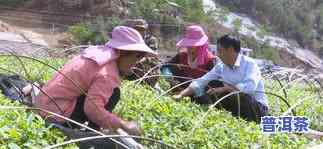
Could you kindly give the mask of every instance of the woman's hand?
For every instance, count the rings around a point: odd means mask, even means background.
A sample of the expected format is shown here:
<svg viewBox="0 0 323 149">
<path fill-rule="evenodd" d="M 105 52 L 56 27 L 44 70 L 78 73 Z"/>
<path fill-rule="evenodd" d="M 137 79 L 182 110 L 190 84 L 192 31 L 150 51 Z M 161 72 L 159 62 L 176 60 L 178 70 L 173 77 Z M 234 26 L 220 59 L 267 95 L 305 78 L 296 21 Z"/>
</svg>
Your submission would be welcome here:
<svg viewBox="0 0 323 149">
<path fill-rule="evenodd" d="M 122 129 L 124 129 L 124 131 L 125 131 L 130 135 L 140 136 L 142 134 L 142 130 L 141 130 L 136 122 L 132 121 L 123 121 L 122 124 Z"/>
<path fill-rule="evenodd" d="M 172 96 L 175 101 L 179 101 L 184 97 L 180 94 L 179 94 Z"/>
</svg>

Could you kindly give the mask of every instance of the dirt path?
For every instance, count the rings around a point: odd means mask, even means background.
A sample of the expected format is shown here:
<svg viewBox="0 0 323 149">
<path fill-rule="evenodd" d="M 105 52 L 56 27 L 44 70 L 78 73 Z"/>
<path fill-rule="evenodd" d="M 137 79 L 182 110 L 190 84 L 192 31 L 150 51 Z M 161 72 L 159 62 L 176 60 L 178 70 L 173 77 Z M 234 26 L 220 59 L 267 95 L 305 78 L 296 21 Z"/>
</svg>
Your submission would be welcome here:
<svg viewBox="0 0 323 149">
<path fill-rule="evenodd" d="M 69 26 L 63 23 L 59 23 L 58 20 L 68 23 L 67 19 L 68 20 L 75 21 L 75 17 L 74 20 L 70 16 L 62 15 L 58 17 L 55 17 L 56 14 L 52 14 L 47 12 L 42 13 L 37 11 L 32 10 L 16 9 L 7 8 L 0 6 L 0 28 L 0 32 L 9 32 L 19 34 L 24 37 L 28 41 L 30 41 L 34 43 L 46 46 L 51 48 L 62 47 L 58 42 L 63 36 L 63 33 Z M 77 20 L 81 18 L 76 18 Z M 5 25 L 1 25 L 2 24 L 7 24 Z"/>
<path fill-rule="evenodd" d="M 19 27 L 3 22 L 0 19 L 0 52 L 2 53 L 6 53 L 9 51 L 14 52 L 21 55 L 36 56 L 48 56 L 47 47 L 50 47 L 49 46 L 46 40 L 43 39 L 47 37 L 42 34 L 31 29 Z"/>
</svg>

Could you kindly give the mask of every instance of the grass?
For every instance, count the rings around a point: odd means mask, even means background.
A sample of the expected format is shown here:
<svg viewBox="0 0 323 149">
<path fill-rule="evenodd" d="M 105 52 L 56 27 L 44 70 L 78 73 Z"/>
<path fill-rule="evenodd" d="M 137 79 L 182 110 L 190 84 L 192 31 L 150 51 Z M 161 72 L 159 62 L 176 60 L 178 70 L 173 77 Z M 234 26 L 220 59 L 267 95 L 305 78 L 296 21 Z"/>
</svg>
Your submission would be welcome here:
<svg viewBox="0 0 323 149">
<path fill-rule="evenodd" d="M 141 85 L 134 87 L 133 82 L 123 81 L 122 86 L 122 98 L 115 111 L 119 115 L 125 119 L 138 121 L 140 125 L 144 130 L 144 136 L 161 140 L 166 143 L 181 148 L 195 149 L 224 148 L 302 148 L 323 142 L 322 140 L 312 140 L 298 134 L 282 134 L 264 135 L 261 131 L 260 126 L 255 123 L 246 121 L 232 117 L 230 113 L 226 111 L 215 109 L 210 109 L 211 110 L 202 123 L 198 123 L 203 114 L 209 109 L 207 107 L 197 105 L 190 102 L 187 98 L 181 102 L 175 102 L 168 95 L 157 99 L 157 94 L 148 87 Z M 28 110 L 8 110 L 0 109 L 0 149 L 35 148 L 43 148 L 47 146 L 62 142 L 66 139 L 58 130 L 44 126 L 44 120 L 40 117 Z M 322 118 L 323 113 L 322 99 L 313 98 L 305 101 L 296 107 L 297 115 L 305 115 L 311 119 L 311 128 L 323 131 Z M 29 60 L 23 59 L 22 61 L 30 75 L 29 79 L 45 81 L 49 79 L 55 71 L 41 64 Z M 312 90 L 306 89 L 302 86 L 298 84 L 294 84 L 288 91 L 288 100 L 291 105 L 307 96 L 316 95 Z M 0 68 L 4 68 L 18 73 L 22 75 L 26 75 L 22 66 L 15 58 L 0 57 Z M 272 110 L 271 113 L 278 116 L 282 114 L 281 108 L 284 110 L 288 109 L 282 103 L 273 96 L 268 96 Z M 281 87 L 275 82 L 266 81 L 267 91 L 282 95 Z M 47 63 L 52 65 L 57 68 L 63 66 L 64 60 L 50 59 L 42 59 Z M 9 101 L 1 95 L 0 100 L 0 105 L 21 106 L 19 103 Z M 75 144 L 62 148 L 76 148 Z"/>
<path fill-rule="evenodd" d="M 39 116 L 29 111 L 23 110 L 0 110 L 0 149 L 4 149 L 9 148 L 9 149 L 30 148 L 42 148 L 51 144 L 55 144 L 63 141 L 67 138 L 63 136 L 63 134 L 58 131 L 54 130 L 49 127 L 44 127 L 45 123 L 43 119 Z M 20 104 L 16 102 L 13 103 L 1 96 L 0 99 L 0 105 L 20 106 Z"/>
</svg>

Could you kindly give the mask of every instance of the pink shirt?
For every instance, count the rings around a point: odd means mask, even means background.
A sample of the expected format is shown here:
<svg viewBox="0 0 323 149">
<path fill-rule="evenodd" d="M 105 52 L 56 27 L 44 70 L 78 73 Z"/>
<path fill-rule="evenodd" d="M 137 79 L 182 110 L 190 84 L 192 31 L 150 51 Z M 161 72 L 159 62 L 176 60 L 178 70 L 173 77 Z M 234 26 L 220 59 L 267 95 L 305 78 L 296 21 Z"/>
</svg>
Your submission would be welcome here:
<svg viewBox="0 0 323 149">
<path fill-rule="evenodd" d="M 86 97 L 84 105 L 84 111 L 88 118 L 103 128 L 119 128 L 121 119 L 112 113 L 111 113 L 104 108 L 113 92 L 113 89 L 120 86 L 120 80 L 117 65 L 115 59 L 102 64 L 99 63 L 89 56 L 87 58 L 84 56 L 77 56 L 70 61 L 60 70 L 67 78 L 57 72 L 54 76 L 42 89 L 47 95 L 42 93 L 37 96 L 35 102 L 36 107 L 42 108 L 67 117 L 70 117 L 76 105 L 78 97 L 86 92 Z M 53 116 L 47 118 L 63 124 L 66 120 Z M 44 112 L 39 112 L 44 118 L 50 115 Z M 68 78 L 73 80 L 79 87 L 74 85 Z M 84 92 L 82 92 L 79 88 L 80 87 Z"/>
</svg>

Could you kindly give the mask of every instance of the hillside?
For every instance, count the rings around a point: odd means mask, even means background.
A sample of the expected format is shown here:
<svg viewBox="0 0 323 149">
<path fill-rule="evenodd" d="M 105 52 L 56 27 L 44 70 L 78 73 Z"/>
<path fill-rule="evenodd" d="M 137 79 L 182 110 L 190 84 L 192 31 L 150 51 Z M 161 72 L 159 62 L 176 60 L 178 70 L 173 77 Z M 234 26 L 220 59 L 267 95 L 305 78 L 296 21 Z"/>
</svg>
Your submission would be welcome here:
<svg viewBox="0 0 323 149">
<path fill-rule="evenodd" d="M 286 0 L 273 0 L 269 1 L 257 0 L 245 0 L 237 1 L 217 0 L 213 0 L 216 2 L 227 8 L 231 11 L 246 14 L 252 18 L 258 21 L 265 26 L 266 30 L 274 32 L 287 39 L 294 40 L 302 47 L 307 49 L 311 49 L 322 57 L 323 55 L 323 45 L 322 43 L 323 39 L 321 38 L 323 33 L 323 2 L 319 0 L 308 0 L 304 1 Z"/>
<path fill-rule="evenodd" d="M 63 48 L 63 45 L 71 45 L 69 36 L 65 34 L 61 34 L 69 31 L 71 25 L 76 25 L 81 22 L 85 25 L 79 27 L 87 27 L 84 30 L 88 32 L 91 36 L 87 37 L 80 42 L 76 42 L 76 44 L 86 44 L 90 41 L 91 43 L 102 44 L 108 39 L 107 34 L 116 25 L 121 23 L 123 18 L 145 18 L 149 23 L 151 28 L 150 32 L 159 38 L 160 42 L 160 50 L 162 54 L 169 55 L 176 52 L 175 48 L 175 44 L 181 36 L 186 25 L 191 24 L 199 24 L 203 26 L 208 33 L 211 43 L 215 43 L 217 37 L 221 35 L 229 33 L 241 36 L 244 46 L 249 48 L 254 49 L 253 57 L 270 60 L 279 65 L 289 67 L 297 67 L 305 69 L 307 71 L 323 71 L 322 61 L 317 55 L 318 53 L 316 49 L 304 48 L 289 38 L 284 38 L 283 34 L 277 34 L 275 30 L 266 29 L 271 26 L 253 16 L 249 17 L 234 13 L 232 13 L 225 8 L 229 4 L 218 1 L 221 5 L 216 4 L 215 10 L 206 11 L 206 7 L 205 2 L 214 5 L 212 0 L 207 0 L 191 1 L 187 0 L 165 1 L 156 0 L 152 1 L 147 0 L 129 1 L 107 1 L 103 0 L 97 1 L 85 1 L 81 0 L 71 1 L 53 1 L 47 0 L 43 1 L 35 0 L 28 0 L 18 4 L 14 2 L 5 5 L 0 3 L 1 8 L 0 13 L 0 18 L 9 23 L 23 27 L 41 33 L 51 47 Z M 75 37 L 84 37 L 84 35 L 76 34 Z"/>
</svg>

